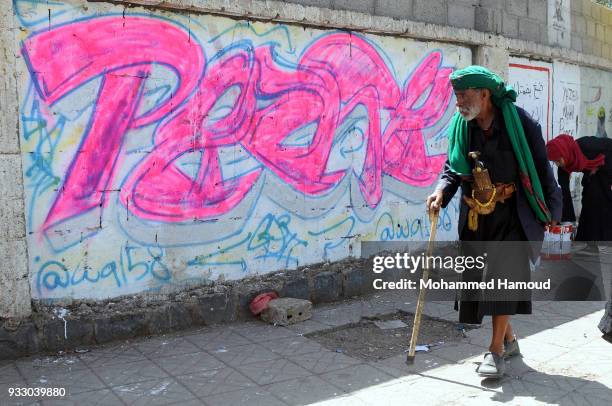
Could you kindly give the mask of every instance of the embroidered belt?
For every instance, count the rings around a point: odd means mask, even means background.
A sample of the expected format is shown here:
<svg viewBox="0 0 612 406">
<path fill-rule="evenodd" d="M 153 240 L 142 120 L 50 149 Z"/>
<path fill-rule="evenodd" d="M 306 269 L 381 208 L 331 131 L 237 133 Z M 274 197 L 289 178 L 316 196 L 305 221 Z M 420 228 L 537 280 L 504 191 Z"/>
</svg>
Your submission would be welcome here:
<svg viewBox="0 0 612 406">
<path fill-rule="evenodd" d="M 472 197 L 464 196 L 463 197 L 470 210 L 468 214 L 468 226 L 471 231 L 476 231 L 478 227 L 478 215 L 487 215 L 493 212 L 497 203 L 504 203 L 504 201 L 512 196 L 516 189 L 515 184 L 511 183 L 506 184 L 502 183 L 497 183 L 493 188 L 477 191 L 473 188 L 472 193 Z"/>
</svg>

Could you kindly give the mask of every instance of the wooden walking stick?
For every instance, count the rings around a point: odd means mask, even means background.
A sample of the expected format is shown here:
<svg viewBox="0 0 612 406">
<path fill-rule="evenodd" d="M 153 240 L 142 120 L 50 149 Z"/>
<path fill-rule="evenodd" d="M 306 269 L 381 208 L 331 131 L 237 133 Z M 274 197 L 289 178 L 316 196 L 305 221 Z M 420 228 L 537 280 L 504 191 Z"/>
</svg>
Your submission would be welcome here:
<svg viewBox="0 0 612 406">
<path fill-rule="evenodd" d="M 414 363 L 418 336 L 422 314 L 425 302 L 425 297 L 426 289 L 421 287 L 419 294 L 415 312 L 412 332 L 408 354 L 405 362 L 410 365 Z M 439 209 L 429 213 L 430 223 L 430 232 L 425 263 L 423 267 L 422 279 L 425 283 L 429 278 L 429 261 L 427 260 L 432 254 L 439 214 Z"/>
</svg>

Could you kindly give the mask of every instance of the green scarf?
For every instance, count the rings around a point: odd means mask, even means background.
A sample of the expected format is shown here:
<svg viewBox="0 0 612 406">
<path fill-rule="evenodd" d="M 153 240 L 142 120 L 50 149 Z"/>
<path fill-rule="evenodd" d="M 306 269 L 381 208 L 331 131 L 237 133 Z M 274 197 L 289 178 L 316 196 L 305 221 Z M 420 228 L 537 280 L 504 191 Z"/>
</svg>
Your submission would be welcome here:
<svg viewBox="0 0 612 406">
<path fill-rule="evenodd" d="M 484 67 L 475 65 L 453 72 L 450 77 L 452 85 L 455 90 L 463 90 L 471 88 L 485 88 L 491 91 L 492 102 L 501 109 L 506 127 L 519 167 L 519 175 L 530 206 L 534 211 L 538 219 L 544 222 L 551 222 L 551 216 L 544 199 L 542 188 L 525 135 L 521 122 L 514 104 L 517 94 L 510 86 L 506 86 L 501 78 Z M 468 124 L 458 112 L 453 117 L 450 125 L 448 140 L 449 144 L 448 157 L 450 165 L 452 171 L 460 175 L 471 175 L 471 167 L 468 161 Z"/>
</svg>

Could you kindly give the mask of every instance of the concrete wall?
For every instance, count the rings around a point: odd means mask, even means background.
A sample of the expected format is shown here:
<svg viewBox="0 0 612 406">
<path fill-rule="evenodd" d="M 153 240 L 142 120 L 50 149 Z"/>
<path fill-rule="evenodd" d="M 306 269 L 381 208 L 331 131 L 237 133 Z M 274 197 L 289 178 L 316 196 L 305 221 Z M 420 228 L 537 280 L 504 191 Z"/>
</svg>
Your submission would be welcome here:
<svg viewBox="0 0 612 406">
<path fill-rule="evenodd" d="M 2 23 L 14 28 L 3 33 L 4 66 L 16 75 L 3 81 L 2 106 L 11 112 L 2 123 L 2 164 L 10 174 L 2 196 L 13 203 L 6 245 L 2 282 L 20 300 L 5 299 L 0 303 L 1 317 L 28 315 L 29 299 L 100 299 L 138 293 L 174 291 L 189 286 L 228 280 L 358 255 L 361 240 L 427 240 L 427 220 L 422 202 L 432 188 L 445 157 L 445 131 L 455 106 L 447 76 L 453 69 L 475 63 L 486 64 L 523 89 L 518 103 L 539 111 L 546 138 L 557 128 L 568 128 L 567 117 L 556 113 L 554 99 L 573 85 L 584 102 L 593 82 L 605 86 L 612 62 L 600 54 L 586 55 L 564 46 L 563 26 L 548 25 L 551 2 L 446 1 L 433 8 L 433 1 L 350 1 L 307 2 L 340 10 L 269 1 L 166 1 L 157 8 L 133 7 L 135 3 L 155 7 L 160 1 L 124 2 L 131 6 L 71 0 L 46 4 L 15 0 Z M 533 22 L 539 31 L 526 34 L 518 27 L 516 39 L 497 35 L 510 15 Z M 438 239 L 456 239 L 457 201 L 442 213 Z M 577 136 L 592 129 L 591 108 L 571 97 L 578 119 Z M 483 11 L 492 16 L 492 27 L 480 23 Z M 554 75 L 557 66 L 580 76 Z M 608 110 L 610 89 L 601 89 Z M 556 46 L 548 46 L 553 27 Z M 546 94 L 544 105 L 533 90 Z"/>
<path fill-rule="evenodd" d="M 17 30 L 11 6 L 2 4 L 0 11 L 0 200 L 0 318 L 13 317 L 19 318 L 28 316 L 31 312 L 30 299 L 29 276 L 27 264 L 26 243 L 24 219 L 24 208 L 20 145 L 18 111 L 18 98 L 17 87 L 18 79 L 16 75 L 17 53 L 15 38 Z"/>
</svg>

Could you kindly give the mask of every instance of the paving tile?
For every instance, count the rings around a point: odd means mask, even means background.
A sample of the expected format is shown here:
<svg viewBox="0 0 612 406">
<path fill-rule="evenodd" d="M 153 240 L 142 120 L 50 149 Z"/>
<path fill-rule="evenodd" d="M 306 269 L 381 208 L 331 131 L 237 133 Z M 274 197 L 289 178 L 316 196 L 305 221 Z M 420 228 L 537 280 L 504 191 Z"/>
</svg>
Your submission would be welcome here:
<svg viewBox="0 0 612 406">
<path fill-rule="evenodd" d="M 153 362 L 171 375 L 182 375 L 195 372 L 226 367 L 223 363 L 213 356 L 205 352 L 201 351 L 196 353 L 188 354 L 184 354 L 167 357 L 157 358 L 152 359 Z"/>
<path fill-rule="evenodd" d="M 0 384 L 13 382 L 13 381 L 22 379 L 16 366 L 13 362 L 0 365 Z"/>
<path fill-rule="evenodd" d="M 539 385 L 555 388 L 561 391 L 572 390 L 579 390 L 591 382 L 583 378 L 569 375 L 561 375 L 542 372 L 536 370 L 525 374 L 520 378 L 524 381 Z M 600 385 L 598 381 L 596 385 Z"/>
<path fill-rule="evenodd" d="M 411 404 L 418 405 L 444 405 L 449 403 L 466 393 L 476 393 L 480 390 L 477 388 L 467 388 L 464 386 L 446 382 L 441 382 L 434 379 L 421 378 L 419 379 L 395 379 L 382 384 L 374 385 L 353 393 L 355 397 L 363 401 L 369 405 L 378 405 L 382 404 L 396 406 Z"/>
<path fill-rule="evenodd" d="M 291 337 L 287 338 L 272 340 L 263 342 L 260 344 L 275 353 L 284 356 L 290 356 L 324 351 L 324 348 L 314 340 L 302 337 Z"/>
<path fill-rule="evenodd" d="M 273 340 L 288 337 L 296 337 L 299 335 L 290 329 L 280 326 L 273 326 L 273 325 L 261 322 L 252 322 L 234 326 L 231 328 L 235 332 L 251 341 L 259 343 L 265 341 Z"/>
<path fill-rule="evenodd" d="M 206 397 L 206 404 L 210 406 L 260 406 L 285 406 L 286 404 L 262 388 L 254 388 L 252 389 L 242 390 Z"/>
<path fill-rule="evenodd" d="M 225 327 L 226 328 L 218 328 L 215 330 L 197 334 L 192 334 L 184 337 L 189 341 L 204 350 L 213 350 L 229 348 L 242 345 L 251 344 L 252 342 L 229 328 Z"/>
<path fill-rule="evenodd" d="M 199 397 L 206 397 L 223 393 L 252 388 L 256 386 L 250 379 L 232 368 L 223 368 L 213 370 L 197 372 L 176 377 L 176 379 L 192 391 Z"/>
<path fill-rule="evenodd" d="M 0 405 L 4 406 L 4 402 L 10 405 L 16 404 L 20 402 L 31 402 L 29 404 L 37 400 L 26 398 L 13 396 L 9 396 L 9 388 L 27 388 L 29 387 L 24 380 L 20 377 L 14 377 L 13 379 L 3 383 L 0 383 Z"/>
<path fill-rule="evenodd" d="M 578 387 L 574 390 L 586 395 L 609 401 L 612 397 L 612 372 L 605 373 L 607 374 L 600 375 L 595 378 L 588 376 L 581 378 L 581 380 L 586 381 L 585 385 Z"/>
<path fill-rule="evenodd" d="M 334 385 L 346 392 L 350 392 L 376 385 L 393 380 L 395 378 L 379 369 L 373 367 L 373 366 L 361 364 L 340 370 L 330 372 L 320 375 L 321 379 Z"/>
<path fill-rule="evenodd" d="M 178 406 L 208 406 L 204 401 L 204 400 L 197 398 L 193 398 L 195 399 L 187 400 L 182 400 L 178 402 L 174 403 L 168 403 L 165 405 Z"/>
<path fill-rule="evenodd" d="M 106 385 L 95 373 L 88 369 L 82 369 L 70 371 L 55 371 L 51 369 L 46 369 L 48 370 L 35 372 L 28 375 L 26 380 L 28 387 L 63 388 L 65 388 L 67 393 L 71 395 L 75 395 L 84 392 L 105 389 Z"/>
<path fill-rule="evenodd" d="M 171 378 L 152 380 L 114 387 L 113 392 L 124 402 L 129 405 L 144 405 L 148 406 L 174 404 L 196 399 L 193 394 L 175 380 Z"/>
<path fill-rule="evenodd" d="M 610 399 L 612 399 L 612 393 L 608 392 L 607 398 L 601 398 L 591 395 L 588 393 L 576 391 L 572 391 L 563 395 L 558 399 L 554 400 L 552 403 L 564 406 L 566 405 L 587 406 L 609 406 L 611 402 Z"/>
<path fill-rule="evenodd" d="M 281 355 L 273 352 L 259 344 L 250 344 L 248 345 L 238 346 L 210 351 L 210 353 L 223 362 L 231 366 L 235 367 L 248 364 L 264 362 L 264 361 L 275 360 L 281 358 Z"/>
<path fill-rule="evenodd" d="M 470 344 L 487 349 L 489 346 L 491 338 L 491 330 L 486 329 L 482 328 L 476 328 L 478 329 L 466 330 L 466 337 L 464 341 Z"/>
<path fill-rule="evenodd" d="M 331 328 L 330 326 L 310 319 L 305 321 L 287 326 L 286 328 L 300 335 L 305 335 L 313 333 L 320 332 L 327 330 Z"/>
<path fill-rule="evenodd" d="M 371 403 L 367 403 L 360 399 L 354 394 L 348 394 L 343 396 L 325 400 L 318 402 L 313 403 L 309 406 L 354 406 L 377 406 Z M 404 401 L 404 406 L 407 404 Z"/>
<path fill-rule="evenodd" d="M 110 389 L 101 390 L 86 392 L 75 394 L 73 393 L 63 398 L 55 399 L 47 399 L 43 400 L 43 406 L 79 406 L 83 405 L 100 406 L 114 406 L 122 404 L 118 396 Z"/>
<path fill-rule="evenodd" d="M 518 341 L 522 357 L 525 362 L 535 365 L 535 364 L 554 359 L 570 351 L 569 349 L 544 342 L 535 336 L 531 336 L 526 339 L 519 339 Z"/>
<path fill-rule="evenodd" d="M 458 320 L 458 313 L 453 309 L 454 303 L 452 302 L 426 302 L 423 309 L 423 313 L 428 316 L 441 319 L 454 321 Z"/>
<path fill-rule="evenodd" d="M 127 363 L 146 360 L 146 358 L 143 354 L 130 344 L 120 344 L 122 345 L 94 348 L 90 352 L 79 355 L 79 359 L 81 360 L 90 367 L 97 367 Z"/>
<path fill-rule="evenodd" d="M 272 383 L 290 380 L 296 378 L 303 377 L 311 375 L 311 372 L 293 363 L 286 359 L 277 359 L 279 360 L 267 361 L 254 364 L 245 365 L 237 367 L 238 370 L 260 385 L 264 385 Z"/>
<path fill-rule="evenodd" d="M 538 365 L 538 370 L 548 373 L 566 375 L 573 375 L 588 376 L 595 378 L 609 374 L 612 370 L 612 357 L 604 355 L 598 350 L 582 349 L 584 350 L 570 352 L 541 364 Z"/>
<path fill-rule="evenodd" d="M 104 382 L 106 382 L 111 387 L 158 379 L 168 378 L 168 374 L 161 369 L 149 360 L 144 360 L 125 364 L 109 365 L 97 368 L 96 372 Z"/>
<path fill-rule="evenodd" d="M 312 320 L 313 320 L 326 325 L 336 327 L 352 323 L 356 323 L 360 321 L 362 317 L 361 309 L 353 308 L 348 309 L 336 308 L 317 311 L 313 310 Z"/>
<path fill-rule="evenodd" d="M 415 358 L 413 364 L 409 365 L 406 364 L 406 354 L 400 354 L 383 360 L 367 363 L 371 366 L 395 378 L 418 378 L 420 373 L 422 373 L 431 369 L 438 368 L 451 363 L 430 353 L 418 353 Z"/>
<path fill-rule="evenodd" d="M 571 391 L 569 389 L 559 391 L 558 389 L 535 384 L 521 380 L 513 379 L 507 377 L 501 380 L 487 379 L 483 379 L 481 385 L 487 390 L 482 390 L 478 392 L 461 396 L 457 401 L 458 404 L 467 405 L 477 405 L 503 403 L 515 405 L 540 405 L 557 404 L 556 401 Z M 444 389 L 446 392 L 446 385 Z"/>
<path fill-rule="evenodd" d="M 359 311 L 362 317 L 371 317 L 382 316 L 391 314 L 395 313 L 397 309 L 395 305 L 392 301 L 382 300 L 378 300 L 373 302 L 369 301 L 361 301 L 358 306 L 356 306 L 358 313 Z"/>
<path fill-rule="evenodd" d="M 452 343 L 445 343 L 437 346 L 431 347 L 430 352 L 434 356 L 454 362 L 461 363 L 475 356 L 482 356 L 487 351 L 483 347 L 474 345 L 467 342 L 459 342 L 455 343 L 451 342 Z M 416 357 L 422 354 L 419 352 Z"/>
<path fill-rule="evenodd" d="M 484 378 L 476 373 L 476 369 L 477 365 L 473 364 L 460 364 L 462 365 L 448 366 L 423 372 L 421 375 L 427 379 L 432 379 L 442 385 L 447 383 L 464 386 L 465 388 L 484 390 L 491 392 L 500 391 L 500 388 L 490 385 L 490 380 Z M 497 383 L 513 379 L 507 372 L 501 379 L 497 380 Z"/>
<path fill-rule="evenodd" d="M 339 369 L 343 369 L 350 366 L 363 363 L 363 361 L 339 353 L 327 351 L 321 351 L 312 353 L 290 356 L 286 358 L 317 375 Z"/>
<path fill-rule="evenodd" d="M 8 397 L 8 389 L 11 388 L 16 388 L 18 387 L 23 388 L 27 387 L 26 382 L 23 378 L 19 377 L 16 377 L 12 380 L 8 380 L 7 382 L 1 383 L 0 384 L 0 400 L 4 397 Z"/>
<path fill-rule="evenodd" d="M 48 357 L 35 358 L 33 357 L 20 359 L 14 362 L 21 373 L 25 377 L 35 374 L 51 371 L 55 373 L 68 372 L 78 370 L 88 369 L 87 364 L 83 362 L 80 358 L 75 356 L 59 357 L 50 356 Z"/>
<path fill-rule="evenodd" d="M 337 397 L 345 394 L 342 390 L 324 381 L 320 378 L 316 376 L 309 376 L 288 381 L 284 381 L 267 386 L 265 388 L 286 403 L 290 405 L 307 405 L 312 403 Z"/>
<path fill-rule="evenodd" d="M 513 377 L 523 377 L 530 373 L 539 371 L 539 362 L 531 361 L 521 356 L 517 357 L 513 357 L 505 360 L 506 370 L 506 374 Z M 478 361 L 480 362 L 483 358 L 482 356 Z"/>
<path fill-rule="evenodd" d="M 21 398 L 11 398 L 7 399 L 2 399 L 3 403 L 2 402 L 2 406 L 38 406 L 43 405 L 42 400 L 33 399 Z"/>
<path fill-rule="evenodd" d="M 605 302 L 587 302 L 549 301 L 547 302 L 533 302 L 534 308 L 536 311 L 541 310 L 548 313 L 568 316 L 574 319 L 576 319 L 601 310 L 604 308 Z"/>
<path fill-rule="evenodd" d="M 155 338 L 145 341 L 139 342 L 134 344 L 134 347 L 140 351 L 146 356 L 151 359 L 168 356 L 195 353 L 201 351 L 201 349 L 190 341 L 181 337 L 170 337 L 168 338 Z"/>
</svg>

